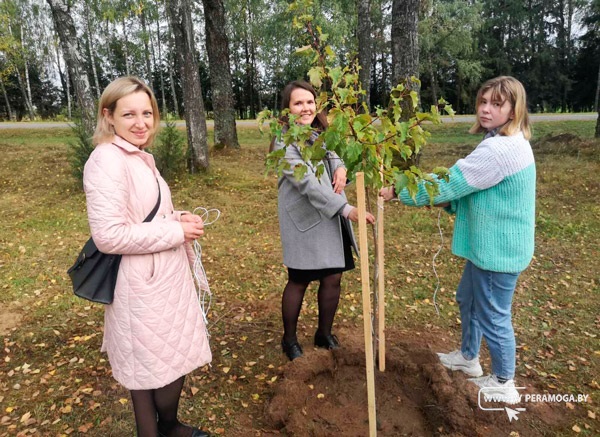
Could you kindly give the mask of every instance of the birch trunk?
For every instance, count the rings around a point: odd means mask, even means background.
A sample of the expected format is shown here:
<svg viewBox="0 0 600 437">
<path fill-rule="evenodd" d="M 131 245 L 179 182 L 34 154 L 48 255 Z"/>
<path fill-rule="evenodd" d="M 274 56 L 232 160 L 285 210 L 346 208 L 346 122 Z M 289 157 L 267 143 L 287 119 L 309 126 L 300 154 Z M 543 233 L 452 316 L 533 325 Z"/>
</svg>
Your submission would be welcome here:
<svg viewBox="0 0 600 437">
<path fill-rule="evenodd" d="M 366 94 L 362 100 L 366 103 L 369 112 L 370 110 L 370 87 L 372 52 L 371 21 L 371 0 L 356 0 L 358 16 L 357 37 L 358 35 L 358 58 L 361 69 L 359 73 L 359 77 L 362 87 Z"/>
<path fill-rule="evenodd" d="M 170 0 L 167 4 L 167 9 L 175 41 L 176 51 L 183 91 L 184 107 L 190 159 L 189 164 L 189 172 L 194 173 L 199 169 L 204 170 L 208 169 L 209 163 L 206 122 L 198 63 L 197 61 L 190 0 Z"/>
<path fill-rule="evenodd" d="M 203 0 L 206 32 L 206 44 L 208 56 L 214 115 L 214 138 L 215 148 L 228 147 L 238 149 L 240 148 L 237 136 L 232 81 L 230 69 L 228 40 L 226 30 L 225 11 L 221 0 Z"/>
<path fill-rule="evenodd" d="M 51 10 L 54 24 L 60 40 L 69 75 L 72 79 L 81 113 L 83 125 L 86 131 L 90 136 L 93 134 L 95 126 L 95 104 L 92 95 L 88 77 L 85 68 L 85 63 L 78 44 L 78 38 L 74 24 L 73 19 L 70 14 L 70 2 L 63 0 L 47 0 Z"/>
<path fill-rule="evenodd" d="M 174 113 L 178 116 L 182 115 L 181 114 L 179 109 L 179 105 L 176 90 L 173 73 L 173 69 L 169 66 L 168 70 L 169 74 L 169 78 L 172 98 L 174 106 Z M 172 27 L 169 21 L 169 39 L 168 37 L 170 53 L 175 53 L 176 50 L 174 41 L 173 40 L 173 32 Z M 177 60 L 174 58 L 172 58 L 172 62 L 177 65 Z M 168 60 L 171 60 L 170 56 Z"/>
<path fill-rule="evenodd" d="M 149 84 L 152 84 L 152 74 L 150 58 L 151 51 L 148 42 L 150 37 L 147 29 L 146 20 L 146 14 L 143 8 L 140 14 L 140 20 L 144 37 L 143 36 L 144 51 L 145 61 L 147 73 L 147 80 Z"/>
<path fill-rule="evenodd" d="M 6 106 L 8 119 L 9 121 L 13 121 L 15 118 L 12 111 L 8 97 L 1 75 L 0 76 L 0 87 L 2 91 Z"/>
<path fill-rule="evenodd" d="M 130 59 L 128 47 L 128 37 L 125 17 L 122 18 L 122 23 L 124 39 L 123 50 L 125 62 L 126 72 L 127 77 L 131 74 L 130 69 Z"/>
<path fill-rule="evenodd" d="M 32 100 L 30 80 L 29 75 L 29 71 L 27 57 L 24 42 L 24 31 L 25 23 L 23 22 L 20 27 L 20 39 L 21 47 L 23 55 L 24 72 L 25 78 L 25 101 L 29 114 L 30 120 L 34 121 L 35 115 Z M 17 76 L 19 76 L 18 69 L 17 71 Z"/>
<path fill-rule="evenodd" d="M 93 37 L 90 14 L 88 1 L 84 2 L 85 6 L 86 21 L 88 50 L 91 65 L 95 88 L 95 94 L 97 99 L 100 100 L 100 89 L 95 59 L 96 59 L 95 52 L 92 42 Z"/>
<path fill-rule="evenodd" d="M 162 64 L 162 50 L 160 28 L 160 20 L 157 14 L 156 26 L 157 44 L 158 57 L 158 61 L 159 62 L 155 61 L 155 69 L 157 69 L 157 64 L 160 64 L 160 67 L 158 67 L 160 83 L 160 88 L 162 104 L 162 112 L 166 117 L 168 110 L 167 112 L 166 96 L 165 91 L 164 78 Z M 176 107 L 175 110 L 176 113 Z"/>
<path fill-rule="evenodd" d="M 393 0 L 392 7 L 392 27 L 391 32 L 392 54 L 392 87 L 412 76 L 418 77 L 419 73 L 418 18 L 419 0 Z M 402 105 L 404 117 L 410 118 L 410 112 L 412 112 L 410 105 Z M 418 92 L 418 88 L 412 87 Z"/>
</svg>

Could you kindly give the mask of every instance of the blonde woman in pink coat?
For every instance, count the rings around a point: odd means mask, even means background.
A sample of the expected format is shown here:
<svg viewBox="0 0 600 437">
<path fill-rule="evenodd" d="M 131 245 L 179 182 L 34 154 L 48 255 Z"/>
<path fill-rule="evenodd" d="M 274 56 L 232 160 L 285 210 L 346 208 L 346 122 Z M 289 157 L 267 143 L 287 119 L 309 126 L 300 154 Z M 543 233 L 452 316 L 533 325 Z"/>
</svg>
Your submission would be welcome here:
<svg viewBox="0 0 600 437">
<path fill-rule="evenodd" d="M 136 77 L 123 77 L 112 82 L 103 92 L 99 105 L 97 126 L 94 136 L 95 149 L 84 167 L 84 182 L 90 231 L 95 242 L 101 252 L 122 255 L 113 304 L 105 306 L 105 324 L 102 351 L 107 351 L 114 378 L 130 391 L 134 410 L 138 437 L 172 436 L 199 437 L 209 435 L 202 430 L 180 423 L 177 418 L 178 403 L 186 374 L 210 362 L 212 357 L 190 267 L 191 258 L 189 244 L 204 234 L 202 219 L 194 214 L 174 210 L 169 188 L 157 170 L 152 155 L 143 150 L 153 142 L 160 120 L 156 99 L 148 86 Z M 152 222 L 142 223 L 156 203 L 160 187 L 161 199 L 159 208 Z"/>
</svg>

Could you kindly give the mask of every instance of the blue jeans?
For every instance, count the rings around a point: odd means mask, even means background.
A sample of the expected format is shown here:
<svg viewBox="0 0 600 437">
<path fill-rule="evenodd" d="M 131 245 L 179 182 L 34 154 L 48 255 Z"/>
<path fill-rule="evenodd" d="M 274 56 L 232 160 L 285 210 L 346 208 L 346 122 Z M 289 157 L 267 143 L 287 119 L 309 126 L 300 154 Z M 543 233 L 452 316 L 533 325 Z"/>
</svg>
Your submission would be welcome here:
<svg viewBox="0 0 600 437">
<path fill-rule="evenodd" d="M 492 372 L 498 377 L 508 379 L 514 378 L 515 370 L 516 345 L 511 316 L 512 299 L 519 274 L 502 273 L 482 270 L 467 260 L 457 291 L 456 299 L 460 308 L 462 331 L 462 340 L 461 351 L 464 357 L 469 360 L 478 356 L 482 337 L 486 339 L 492 362 Z"/>
</svg>

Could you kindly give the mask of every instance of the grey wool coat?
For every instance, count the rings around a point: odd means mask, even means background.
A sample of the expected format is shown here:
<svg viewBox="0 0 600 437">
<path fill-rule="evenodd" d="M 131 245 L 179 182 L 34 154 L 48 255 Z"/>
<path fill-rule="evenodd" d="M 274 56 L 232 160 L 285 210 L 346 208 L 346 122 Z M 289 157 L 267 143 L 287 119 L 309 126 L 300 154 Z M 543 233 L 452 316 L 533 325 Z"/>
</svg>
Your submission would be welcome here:
<svg viewBox="0 0 600 437">
<path fill-rule="evenodd" d="M 316 168 L 302 159 L 299 147 L 292 143 L 286 150 L 285 159 L 290 165 L 290 169 L 284 171 L 278 183 L 278 211 L 284 263 L 288 268 L 306 270 L 344 267 L 345 263 L 342 232 L 342 226 L 346 227 L 356 254 L 358 252 L 351 222 L 341 214 L 344 207 L 348 202 L 344 193 L 338 194 L 334 193 L 331 178 L 337 168 L 345 166 L 335 152 L 328 151 L 323 163 L 327 169 L 318 180 L 315 172 Z M 297 164 L 305 164 L 309 167 L 303 178 L 297 181 L 292 171 Z M 285 143 L 275 141 L 275 150 L 285 147 Z"/>
</svg>

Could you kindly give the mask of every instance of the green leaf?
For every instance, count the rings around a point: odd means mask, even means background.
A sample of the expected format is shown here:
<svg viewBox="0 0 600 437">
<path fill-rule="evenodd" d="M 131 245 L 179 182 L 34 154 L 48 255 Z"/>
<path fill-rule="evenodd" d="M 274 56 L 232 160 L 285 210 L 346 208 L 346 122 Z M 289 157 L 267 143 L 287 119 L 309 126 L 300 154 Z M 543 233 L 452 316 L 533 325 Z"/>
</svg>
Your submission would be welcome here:
<svg viewBox="0 0 600 437">
<path fill-rule="evenodd" d="M 335 92 L 339 96 L 339 100 L 342 106 L 343 105 L 349 105 L 348 98 L 350 91 L 345 88 L 337 88 Z"/>
<path fill-rule="evenodd" d="M 300 180 L 304 177 L 307 172 L 308 169 L 306 164 L 297 164 L 294 168 L 294 176 L 296 180 Z"/>
<path fill-rule="evenodd" d="M 320 179 L 323 174 L 325 170 L 324 165 L 321 163 L 319 163 L 316 167 L 315 171 L 315 175 L 318 180 L 320 180 Z"/>
<path fill-rule="evenodd" d="M 438 179 L 442 179 L 446 182 L 449 182 L 450 177 L 448 168 L 442 166 L 438 166 L 433 169 L 432 172 L 436 175 Z"/>
<path fill-rule="evenodd" d="M 321 67 L 314 67 L 309 70 L 308 75 L 310 83 L 317 89 L 321 88 L 322 84 L 322 78 L 324 74 L 323 68 Z"/>
<path fill-rule="evenodd" d="M 330 68 L 328 69 L 329 75 L 331 79 L 332 85 L 332 89 L 336 89 L 339 85 L 340 82 L 342 78 L 342 72 L 340 68 L 338 67 L 334 67 L 336 68 Z"/>
<path fill-rule="evenodd" d="M 412 107 L 413 109 L 417 108 L 419 99 L 417 91 L 413 90 L 410 91 L 410 96 L 412 100 Z"/>
<path fill-rule="evenodd" d="M 429 196 L 430 200 L 430 203 L 433 207 L 435 195 L 439 194 L 439 192 L 438 185 L 435 183 L 425 183 L 425 188 Z"/>
</svg>

